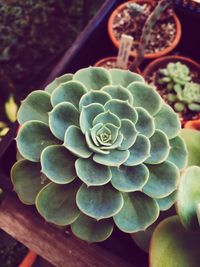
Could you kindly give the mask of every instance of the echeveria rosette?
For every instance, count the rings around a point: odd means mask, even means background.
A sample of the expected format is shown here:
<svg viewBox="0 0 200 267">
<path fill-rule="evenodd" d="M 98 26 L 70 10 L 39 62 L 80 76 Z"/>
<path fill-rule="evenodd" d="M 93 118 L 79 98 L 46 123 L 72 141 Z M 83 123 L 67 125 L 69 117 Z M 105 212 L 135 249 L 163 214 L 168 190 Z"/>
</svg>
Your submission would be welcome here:
<svg viewBox="0 0 200 267">
<path fill-rule="evenodd" d="M 91 67 L 77 71 L 74 75 L 68 74 L 58 78 L 42 91 L 32 92 L 23 102 L 18 113 L 18 120 L 21 125 L 17 138 L 17 147 L 23 158 L 12 167 L 12 179 L 15 190 L 22 201 L 28 204 L 35 204 L 40 214 L 49 222 L 62 226 L 71 225 L 72 232 L 80 238 L 92 242 L 104 241 L 112 232 L 115 223 L 123 232 L 132 233 L 144 230 L 157 220 L 160 210 L 165 210 L 171 207 L 175 200 L 173 196 L 177 188 L 179 173 L 186 163 L 186 149 L 183 141 L 178 135 L 181 126 L 177 115 L 169 106 L 164 103 L 156 91 L 144 82 L 142 77 L 129 71 L 115 69 L 107 70 L 103 68 Z"/>
</svg>

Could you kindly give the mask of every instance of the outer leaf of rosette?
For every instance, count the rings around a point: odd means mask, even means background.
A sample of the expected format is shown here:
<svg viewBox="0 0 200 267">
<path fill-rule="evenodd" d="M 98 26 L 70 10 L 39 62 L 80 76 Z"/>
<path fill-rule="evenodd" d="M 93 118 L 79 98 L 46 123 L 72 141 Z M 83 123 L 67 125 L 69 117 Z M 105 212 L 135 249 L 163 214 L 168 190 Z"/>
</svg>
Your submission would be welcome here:
<svg viewBox="0 0 200 267">
<path fill-rule="evenodd" d="M 137 191 L 138 192 L 126 193 L 123 194 L 124 202 L 123 208 L 114 216 L 114 219 L 115 223 L 119 228 L 121 230 L 128 233 L 133 233 L 144 230 L 148 227 L 155 222 L 159 215 L 159 208 L 155 200 L 154 200 L 148 196 L 141 192 Z"/>
<path fill-rule="evenodd" d="M 111 84 L 111 76 L 109 72 L 104 68 L 98 67 L 87 67 L 89 68 L 84 68 L 78 71 L 74 74 L 73 79 L 74 81 L 78 81 L 85 85 L 88 90 L 100 90 L 103 86 Z"/>
<path fill-rule="evenodd" d="M 154 115 L 159 111 L 163 103 L 163 102 L 160 96 L 156 91 L 156 90 L 149 85 L 145 84 L 141 82 L 134 82 L 130 84 L 127 89 L 129 90 L 133 97 L 134 101 L 134 107 L 142 107 L 146 110 L 147 110 L 149 114 Z"/>
<path fill-rule="evenodd" d="M 14 187 L 14 191 L 15 191 L 22 202 L 29 205 L 34 205 L 36 197 L 39 192 L 49 181 L 49 180 L 44 177 L 41 172 L 41 167 L 39 163 L 37 163 L 29 161 L 23 159 L 19 161 L 14 164 L 11 170 L 11 179 Z"/>
<path fill-rule="evenodd" d="M 142 76 L 136 73 L 130 72 L 132 71 L 116 69 L 112 69 L 108 71 L 110 72 L 112 79 L 112 85 L 120 85 L 126 87 L 133 82 L 139 81 L 140 82 L 144 82 L 144 80 Z"/>
<path fill-rule="evenodd" d="M 63 185 L 52 183 L 49 184 L 40 191 L 37 197 L 36 202 L 36 207 L 38 211 L 44 219 L 48 222 L 58 225 L 63 226 L 68 225 L 74 222 L 77 218 L 79 216 L 80 212 L 76 204 L 76 195 L 78 190 L 80 186 L 80 181 L 76 180 L 71 183 Z"/>
<path fill-rule="evenodd" d="M 21 155 L 25 158 L 31 161 L 39 162 L 40 160 L 40 156 L 43 149 L 47 147 L 47 146 L 60 144 L 60 141 L 54 137 L 49 128 L 48 125 L 42 122 L 38 121 L 27 121 L 29 122 L 24 123 L 20 129 L 19 131 L 16 139 L 17 143 L 17 147 Z"/>
<path fill-rule="evenodd" d="M 69 73 L 63 75 L 59 77 L 58 77 L 49 84 L 46 86 L 44 90 L 51 94 L 60 84 L 70 81 L 73 79 L 73 74 Z"/>
<path fill-rule="evenodd" d="M 104 87 L 101 90 L 109 94 L 110 95 L 112 99 L 116 99 L 124 101 L 128 101 L 130 105 L 133 105 L 133 97 L 131 93 L 124 87 L 120 85 L 108 85 Z"/>
<path fill-rule="evenodd" d="M 199 207 L 200 201 L 200 167 L 196 166 L 193 166 L 186 168 L 182 175 L 177 196 L 177 212 L 184 227 L 191 230 L 196 231 L 200 231 L 200 211 Z M 199 217 L 199 222 L 198 219 L 198 215 Z"/>
<path fill-rule="evenodd" d="M 52 108 L 52 106 L 50 102 L 50 94 L 41 90 L 38 90 L 31 93 L 27 96 L 25 100 L 23 100 L 17 114 L 17 117 L 20 124 L 22 124 L 28 121 L 33 120 L 37 120 L 45 123 L 48 124 L 48 112 L 50 112 Z"/>
<path fill-rule="evenodd" d="M 101 242 L 108 238 L 112 233 L 114 226 L 113 222 L 111 219 L 107 219 L 98 221 L 90 217 L 83 214 L 80 214 L 76 221 L 71 225 L 71 229 L 74 235 L 81 239 L 91 243 L 92 242 Z"/>
<path fill-rule="evenodd" d="M 83 213 L 97 220 L 106 219 L 104 218 L 109 218 L 118 213 L 121 209 L 123 205 L 124 201 L 122 196 L 120 192 L 112 187 L 112 185 L 108 184 L 100 186 L 95 186 L 87 187 L 84 183 L 80 188 L 77 194 L 76 201 L 79 208 Z"/>
<path fill-rule="evenodd" d="M 75 81 L 68 81 L 70 82 L 63 83 L 58 86 L 54 91 L 51 96 L 51 102 L 53 106 L 55 106 L 60 103 L 65 102 L 69 102 L 74 105 L 78 110 L 79 106 L 79 102 L 82 96 L 87 93 L 87 89 L 82 83 Z"/>
</svg>

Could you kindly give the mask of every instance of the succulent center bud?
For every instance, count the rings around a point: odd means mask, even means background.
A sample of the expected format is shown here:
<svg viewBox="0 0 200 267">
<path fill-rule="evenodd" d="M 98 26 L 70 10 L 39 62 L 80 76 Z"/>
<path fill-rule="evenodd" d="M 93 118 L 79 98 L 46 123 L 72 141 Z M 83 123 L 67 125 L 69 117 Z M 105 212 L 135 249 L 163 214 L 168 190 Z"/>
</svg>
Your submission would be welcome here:
<svg viewBox="0 0 200 267">
<path fill-rule="evenodd" d="M 99 135 L 101 141 L 104 142 L 109 142 L 111 139 L 111 134 L 105 133 L 106 132 L 102 133 Z"/>
</svg>

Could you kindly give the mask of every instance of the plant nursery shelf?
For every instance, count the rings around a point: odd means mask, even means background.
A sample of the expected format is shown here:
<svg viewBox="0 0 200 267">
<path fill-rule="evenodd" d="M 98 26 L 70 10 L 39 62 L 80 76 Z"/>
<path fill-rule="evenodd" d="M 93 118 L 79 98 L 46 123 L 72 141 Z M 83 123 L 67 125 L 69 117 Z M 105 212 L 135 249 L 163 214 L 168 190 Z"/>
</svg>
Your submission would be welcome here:
<svg viewBox="0 0 200 267">
<path fill-rule="evenodd" d="M 84 242 L 77 239 L 70 234 L 65 234 L 62 229 L 58 229 L 44 222 L 44 220 L 38 216 L 33 211 L 22 204 L 14 196 L 8 195 L 1 204 L 0 209 L 0 228 L 41 256 L 57 267 L 114 267 L 122 266 L 125 267 L 133 267 L 133 265 L 126 262 L 117 256 L 110 253 L 97 245 Z"/>
</svg>

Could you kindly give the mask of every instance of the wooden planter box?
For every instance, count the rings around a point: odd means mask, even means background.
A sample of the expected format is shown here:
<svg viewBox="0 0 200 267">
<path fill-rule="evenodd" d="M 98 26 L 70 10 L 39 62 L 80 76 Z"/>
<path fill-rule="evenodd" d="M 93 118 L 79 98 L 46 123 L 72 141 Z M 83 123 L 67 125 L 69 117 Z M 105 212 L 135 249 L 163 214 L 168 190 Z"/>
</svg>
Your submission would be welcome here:
<svg viewBox="0 0 200 267">
<path fill-rule="evenodd" d="M 7 192 L 7 196 L 0 206 L 0 227 L 9 234 L 21 242 L 54 265 L 58 267 L 127 267 L 132 266 L 143 267 L 148 265 L 148 255 L 140 250 L 134 243 L 129 235 L 122 233 L 116 229 L 111 237 L 106 241 L 101 244 L 91 244 L 81 241 L 76 238 L 69 232 L 55 227 L 47 223 L 36 213 L 35 208 L 21 204 L 12 189 L 9 176 L 10 169 L 16 159 L 16 151 L 14 139 L 17 130 L 18 124 L 14 123 L 11 129 L 0 144 L 0 185 Z M 101 58 L 108 56 L 116 55 L 117 51 L 109 39 L 107 32 L 107 18 L 115 7 L 125 1 L 119 0 L 107 0 L 97 14 L 91 21 L 72 46 L 62 57 L 57 63 L 47 78 L 42 83 L 40 88 L 43 88 L 56 77 L 64 73 L 69 72 L 73 73 L 79 69 L 93 64 Z M 190 28 L 190 35 L 193 34 L 193 38 L 187 39 L 188 33 L 183 30 L 184 37 L 175 52 L 188 56 L 192 55 L 193 59 L 200 60 L 200 56 L 198 52 L 198 48 L 200 44 L 200 39 L 195 44 L 193 41 L 198 35 L 194 33 L 196 26 Z M 185 25 L 184 17 L 181 13 L 179 15 Z M 22 92 L 24 97 L 29 92 Z M 191 42 L 188 46 L 188 39 Z"/>
</svg>

